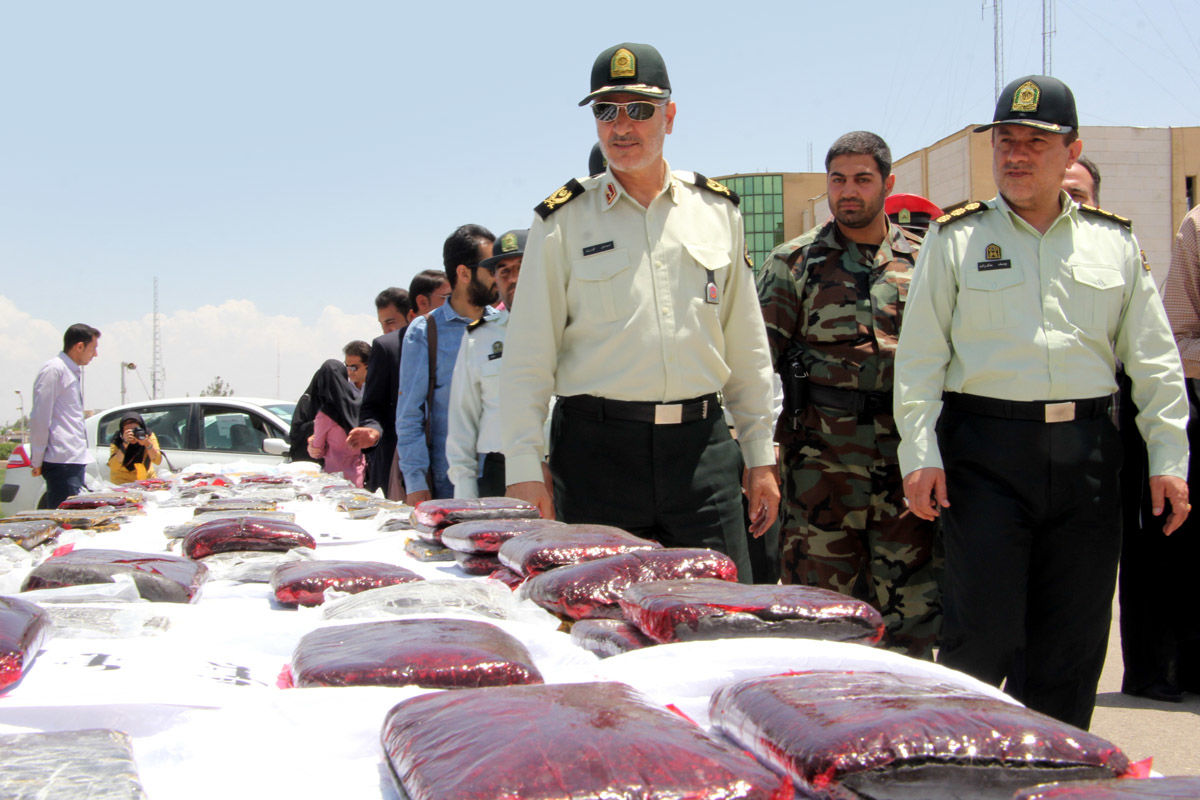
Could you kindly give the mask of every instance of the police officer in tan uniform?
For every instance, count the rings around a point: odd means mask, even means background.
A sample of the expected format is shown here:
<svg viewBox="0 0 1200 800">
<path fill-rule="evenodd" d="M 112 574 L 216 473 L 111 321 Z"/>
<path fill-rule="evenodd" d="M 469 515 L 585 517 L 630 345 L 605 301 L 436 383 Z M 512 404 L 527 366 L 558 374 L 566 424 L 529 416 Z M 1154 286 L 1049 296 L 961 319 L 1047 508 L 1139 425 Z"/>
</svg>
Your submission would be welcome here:
<svg viewBox="0 0 1200 800">
<path fill-rule="evenodd" d="M 539 205 L 529 236 L 521 280 L 522 312 L 511 318 L 502 369 L 501 397 L 508 494 L 535 502 L 546 516 L 557 514 L 566 521 L 613 524 L 671 545 L 716 547 L 730 553 L 747 579 L 746 534 L 741 504 L 741 457 L 749 467 L 746 482 L 754 533 L 759 534 L 773 522 L 779 504 L 771 430 L 771 365 L 735 196 L 727 188 L 696 173 L 670 170 L 661 150 L 676 115 L 665 64 L 655 47 L 625 42 L 601 52 L 592 69 L 591 91 L 579 105 L 591 104 L 607 168 L 597 176 L 570 181 Z M 542 431 L 550 395 L 557 394 L 549 452 L 554 484 L 553 505 L 541 479 L 541 462 L 547 450 Z M 722 411 L 722 402 L 730 408 L 739 438 L 731 439 Z"/>
</svg>

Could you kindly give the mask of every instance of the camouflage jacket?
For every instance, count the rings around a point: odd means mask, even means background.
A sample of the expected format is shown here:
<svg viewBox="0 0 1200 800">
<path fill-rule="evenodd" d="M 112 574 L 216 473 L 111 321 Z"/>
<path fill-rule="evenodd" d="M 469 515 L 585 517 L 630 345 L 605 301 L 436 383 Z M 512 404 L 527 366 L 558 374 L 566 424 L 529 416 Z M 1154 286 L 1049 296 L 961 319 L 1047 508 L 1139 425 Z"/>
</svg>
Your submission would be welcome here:
<svg viewBox="0 0 1200 800">
<path fill-rule="evenodd" d="M 858 246 L 842 237 L 833 220 L 777 247 L 765 262 L 758 278 L 758 293 L 767 330 L 772 360 L 779 372 L 790 354 L 798 351 L 813 383 L 869 391 L 892 391 L 894 356 L 909 283 L 921 239 L 892 224 L 872 260 L 866 261 Z"/>
</svg>

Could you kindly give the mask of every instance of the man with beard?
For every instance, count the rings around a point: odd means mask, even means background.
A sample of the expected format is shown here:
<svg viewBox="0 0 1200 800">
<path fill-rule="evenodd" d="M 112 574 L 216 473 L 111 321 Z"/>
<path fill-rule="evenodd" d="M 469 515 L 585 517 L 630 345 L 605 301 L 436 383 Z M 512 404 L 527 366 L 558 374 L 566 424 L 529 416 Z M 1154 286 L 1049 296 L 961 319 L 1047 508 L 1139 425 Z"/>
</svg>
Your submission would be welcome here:
<svg viewBox="0 0 1200 800">
<path fill-rule="evenodd" d="M 1188 516 L 1188 406 L 1178 353 L 1154 281 L 1125 218 L 1073 202 L 1060 184 L 1082 151 L 1074 94 L 1057 78 L 1034 74 L 1010 82 L 998 99 L 992 122 L 974 130 L 990 131 L 997 198 L 968 204 L 936 220 L 920 250 L 896 358 L 896 410 L 906 499 L 913 512 L 925 519 L 941 518 L 945 557 L 944 618 L 938 661 L 998 686 L 1031 708 L 1084 729 L 1089 726 L 1106 649 L 1121 543 L 1121 514 L 1118 475 L 1122 460 L 1119 436 L 1111 417 L 1117 358 L 1125 364 L 1147 453 L 1152 516 L 1166 516 L 1162 533 L 1171 534 Z"/>
<path fill-rule="evenodd" d="M 460 498 L 502 496 L 506 488 L 504 458 L 502 453 L 499 408 L 500 374 L 509 315 L 512 309 L 529 229 L 505 231 L 496 241 L 492 257 L 482 260 L 480 268 L 492 274 L 506 310 L 486 314 L 468 326 L 459 351 L 451 385 L 449 412 L 449 433 L 446 446 L 449 476 L 454 486 L 454 496 Z"/>
<path fill-rule="evenodd" d="M 446 239 L 443 249 L 443 261 L 451 290 L 450 297 L 445 303 L 411 322 L 404 337 L 399 374 L 399 396 L 396 417 L 398 459 L 407 493 L 406 502 L 413 506 L 425 500 L 453 497 L 453 486 L 447 474 L 446 444 L 451 380 L 461 339 L 468 325 L 493 310 L 490 305 L 496 298 L 493 275 L 479 264 L 491 256 L 495 236 L 483 226 L 462 225 Z"/>
<path fill-rule="evenodd" d="M 822 587 L 866 600 L 882 612 L 888 631 L 888 644 L 915 656 L 930 657 L 940 619 L 933 560 L 934 525 L 905 511 L 897 455 L 899 439 L 891 409 L 894 358 L 909 280 L 921 240 L 890 222 L 885 213 L 885 200 L 894 185 L 889 147 L 878 135 L 859 130 L 839 137 L 826 156 L 828 203 L 834 219 L 802 236 L 786 259 L 769 258 L 757 282 L 773 361 L 784 382 L 785 404 L 777 426 L 784 491 L 781 557 L 782 582 Z"/>
<path fill-rule="evenodd" d="M 590 105 L 607 168 L 597 176 L 569 182 L 537 207 L 522 271 L 522 311 L 510 319 L 500 387 L 508 495 L 535 502 L 546 518 L 558 514 L 567 522 L 611 524 L 670 546 L 717 548 L 735 558 L 742 580 L 750 580 L 740 487 L 742 454 L 750 468 L 745 482 L 755 535 L 762 535 L 776 517 L 779 497 L 770 431 L 771 379 L 767 347 L 745 252 L 742 221 L 735 196 L 725 186 L 692 172 L 670 170 L 662 151 L 676 114 L 664 60 L 654 46 L 624 42 L 606 49 L 592 63 L 591 90 L 579 105 Z M 543 426 L 551 395 L 558 394 L 548 448 Z M 543 480 L 542 463 L 548 449 L 553 476 L 553 502 Z M 739 439 L 732 439 L 724 419 L 723 402 L 733 415 Z"/>
</svg>

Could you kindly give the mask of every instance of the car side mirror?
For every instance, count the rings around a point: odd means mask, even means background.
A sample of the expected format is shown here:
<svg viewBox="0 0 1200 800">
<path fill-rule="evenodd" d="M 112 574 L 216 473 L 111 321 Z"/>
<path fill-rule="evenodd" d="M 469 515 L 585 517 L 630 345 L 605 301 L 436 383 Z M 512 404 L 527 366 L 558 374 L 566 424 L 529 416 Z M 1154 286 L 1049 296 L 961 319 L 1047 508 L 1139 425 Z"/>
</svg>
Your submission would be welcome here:
<svg viewBox="0 0 1200 800">
<path fill-rule="evenodd" d="M 272 455 L 282 455 L 288 452 L 290 448 L 287 442 L 280 438 L 265 438 L 261 444 L 263 452 Z"/>
</svg>

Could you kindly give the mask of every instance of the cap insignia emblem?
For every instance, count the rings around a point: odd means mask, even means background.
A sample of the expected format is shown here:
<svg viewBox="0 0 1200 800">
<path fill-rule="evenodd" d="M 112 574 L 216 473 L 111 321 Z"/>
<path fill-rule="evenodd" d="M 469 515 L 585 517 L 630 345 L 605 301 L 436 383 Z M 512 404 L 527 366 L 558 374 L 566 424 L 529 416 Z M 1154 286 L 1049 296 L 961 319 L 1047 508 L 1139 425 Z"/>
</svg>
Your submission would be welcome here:
<svg viewBox="0 0 1200 800">
<path fill-rule="evenodd" d="M 1002 254 L 1000 246 L 994 243 L 991 243 L 985 249 L 985 259 L 992 260 L 1000 259 Z"/>
<path fill-rule="evenodd" d="M 633 53 L 629 50 L 625 48 L 620 48 L 613 55 L 610 62 L 610 78 L 630 78 L 636 76 L 636 59 Z"/>
<path fill-rule="evenodd" d="M 1020 85 L 1014 93 L 1011 107 L 1011 111 L 1018 112 L 1037 112 L 1040 98 L 1040 88 L 1032 81 L 1027 81 Z"/>
<path fill-rule="evenodd" d="M 500 249 L 501 253 L 514 252 L 517 248 L 517 238 L 515 234 L 511 233 L 507 233 L 501 237 L 500 244 Z"/>
<path fill-rule="evenodd" d="M 901 208 L 898 214 L 898 224 L 911 224 L 911 214 L 910 210 L 906 208 Z"/>
</svg>

